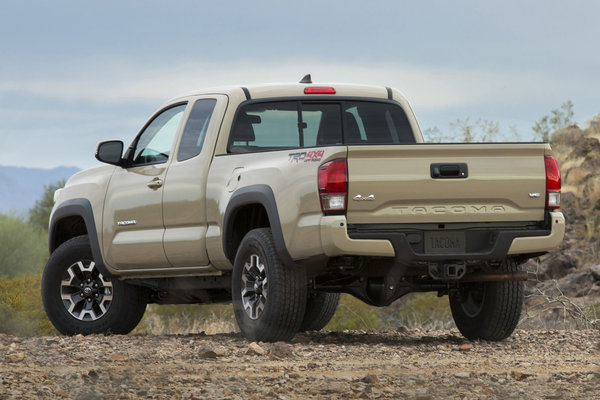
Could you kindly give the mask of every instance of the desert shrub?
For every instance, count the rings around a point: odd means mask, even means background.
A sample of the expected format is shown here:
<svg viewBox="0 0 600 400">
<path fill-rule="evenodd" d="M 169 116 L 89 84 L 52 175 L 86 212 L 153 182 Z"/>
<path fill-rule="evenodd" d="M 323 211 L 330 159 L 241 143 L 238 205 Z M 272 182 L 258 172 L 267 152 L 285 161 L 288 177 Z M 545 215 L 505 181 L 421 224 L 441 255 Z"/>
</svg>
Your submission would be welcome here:
<svg viewBox="0 0 600 400">
<path fill-rule="evenodd" d="M 13 278 L 22 273 L 27 272 L 39 272 L 43 267 L 48 257 L 47 238 L 47 234 L 25 222 L 19 217 L 0 214 L 0 277 Z"/>
<path fill-rule="evenodd" d="M 391 306 L 383 310 L 383 316 L 386 328 L 396 328 L 400 327 L 430 329 L 446 329 L 454 326 L 447 296 L 439 297 L 432 291 L 427 293 L 411 293 L 393 303 Z"/>
<path fill-rule="evenodd" d="M 382 327 L 380 316 L 380 308 L 369 305 L 348 294 L 342 294 L 340 303 L 334 316 L 330 322 L 325 328 L 327 330 L 337 331 L 342 330 L 355 330 L 359 329 L 376 330 Z"/>
<path fill-rule="evenodd" d="M 586 308 L 586 315 L 587 317 L 595 328 L 600 329 L 600 302 L 597 302 L 593 304 Z"/>
<path fill-rule="evenodd" d="M 426 142 L 435 143 L 466 142 L 488 142 L 511 141 L 516 141 L 520 140 L 520 135 L 515 126 L 510 126 L 507 131 L 503 131 L 497 121 L 483 119 L 479 119 L 473 122 L 469 117 L 464 119 L 458 119 L 454 122 L 450 123 L 448 129 L 443 132 L 437 127 L 429 128 L 423 132 Z"/>
<path fill-rule="evenodd" d="M 40 290 L 41 282 L 41 274 L 29 273 L 12 279 L 0 278 L 0 333 L 21 336 L 37 336 L 54 334 L 55 332 L 43 309 Z"/>
<path fill-rule="evenodd" d="M 574 113 L 573 109 L 574 105 L 570 100 L 563 103 L 559 108 L 552 110 L 550 114 L 544 116 L 539 120 L 535 124 L 532 128 L 536 136 L 536 138 L 545 142 L 550 142 L 553 133 L 566 127 L 572 124 Z"/>
<path fill-rule="evenodd" d="M 201 305 L 162 305 L 150 304 L 142 320 L 138 326 L 133 332 L 135 334 L 190 334 L 204 332 L 207 334 L 225 333 L 237 331 L 237 327 L 233 313 L 232 304 Z"/>
</svg>

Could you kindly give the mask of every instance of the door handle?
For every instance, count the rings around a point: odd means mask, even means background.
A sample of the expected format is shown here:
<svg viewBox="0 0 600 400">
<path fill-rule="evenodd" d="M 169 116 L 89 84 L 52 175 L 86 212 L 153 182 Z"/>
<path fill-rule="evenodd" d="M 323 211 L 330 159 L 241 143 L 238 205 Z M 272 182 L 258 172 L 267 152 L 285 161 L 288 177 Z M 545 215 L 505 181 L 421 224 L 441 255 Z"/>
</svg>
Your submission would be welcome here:
<svg viewBox="0 0 600 400">
<path fill-rule="evenodd" d="M 156 177 L 153 180 L 147 183 L 147 186 L 152 189 L 156 189 L 160 188 L 163 184 L 163 182 L 160 178 Z"/>
<path fill-rule="evenodd" d="M 435 179 L 463 179 L 468 177 L 468 169 L 467 164 L 463 163 L 457 164 L 431 164 L 430 169 L 431 177 Z"/>
</svg>

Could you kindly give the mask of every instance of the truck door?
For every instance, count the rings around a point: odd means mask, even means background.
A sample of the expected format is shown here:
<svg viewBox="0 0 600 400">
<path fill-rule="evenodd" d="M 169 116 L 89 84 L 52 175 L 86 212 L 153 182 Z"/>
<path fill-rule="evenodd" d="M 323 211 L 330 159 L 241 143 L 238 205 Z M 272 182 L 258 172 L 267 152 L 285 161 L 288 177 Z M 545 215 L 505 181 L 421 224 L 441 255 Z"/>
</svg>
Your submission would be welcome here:
<svg viewBox="0 0 600 400">
<path fill-rule="evenodd" d="M 206 213 L 206 186 L 209 169 L 213 155 L 215 143 L 227 104 L 227 97 L 223 95 L 202 96 L 193 103 L 179 143 L 178 149 L 167 171 L 163 197 L 163 211 L 165 231 L 164 238 L 164 249 L 170 265 L 179 268 L 208 266 L 209 262 L 206 247 L 206 234 L 208 225 Z"/>
<path fill-rule="evenodd" d="M 163 189 L 167 168 L 172 157 L 171 152 L 187 104 L 175 104 L 161 111 L 150 121 L 134 141 L 128 152 L 128 165 L 124 168 L 117 168 L 110 181 L 106 195 L 103 219 L 103 244 L 106 264 L 116 269 L 123 270 L 160 268 L 169 266 L 163 247 L 164 228 L 162 210 Z"/>
</svg>

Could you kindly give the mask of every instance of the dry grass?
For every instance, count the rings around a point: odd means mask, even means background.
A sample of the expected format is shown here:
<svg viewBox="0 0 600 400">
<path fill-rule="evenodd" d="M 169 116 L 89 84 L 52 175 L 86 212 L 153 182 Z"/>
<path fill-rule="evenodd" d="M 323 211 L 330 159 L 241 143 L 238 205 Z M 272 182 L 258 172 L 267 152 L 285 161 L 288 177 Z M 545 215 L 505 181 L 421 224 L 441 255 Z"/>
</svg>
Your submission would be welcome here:
<svg viewBox="0 0 600 400">
<path fill-rule="evenodd" d="M 143 319 L 133 333 L 138 334 L 171 335 L 169 334 L 197 334 L 203 332 L 207 334 L 214 334 L 235 332 L 239 331 L 233 316 L 233 310 L 231 305 L 153 305 L 148 306 Z"/>
</svg>

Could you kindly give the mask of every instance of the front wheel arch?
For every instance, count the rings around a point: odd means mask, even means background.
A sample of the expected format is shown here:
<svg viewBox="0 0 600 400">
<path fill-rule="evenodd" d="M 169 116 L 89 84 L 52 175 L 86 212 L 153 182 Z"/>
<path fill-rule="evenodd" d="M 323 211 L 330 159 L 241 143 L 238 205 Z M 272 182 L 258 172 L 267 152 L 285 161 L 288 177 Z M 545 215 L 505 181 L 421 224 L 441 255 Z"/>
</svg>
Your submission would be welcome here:
<svg viewBox="0 0 600 400">
<path fill-rule="evenodd" d="M 53 210 L 49 227 L 49 251 L 52 255 L 61 245 L 69 240 L 79 236 L 87 235 L 90 244 L 94 262 L 104 273 L 108 273 L 103 260 L 101 249 L 92 207 L 90 201 L 84 198 L 77 198 L 68 200 L 60 204 L 57 208 Z"/>
</svg>

